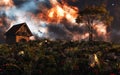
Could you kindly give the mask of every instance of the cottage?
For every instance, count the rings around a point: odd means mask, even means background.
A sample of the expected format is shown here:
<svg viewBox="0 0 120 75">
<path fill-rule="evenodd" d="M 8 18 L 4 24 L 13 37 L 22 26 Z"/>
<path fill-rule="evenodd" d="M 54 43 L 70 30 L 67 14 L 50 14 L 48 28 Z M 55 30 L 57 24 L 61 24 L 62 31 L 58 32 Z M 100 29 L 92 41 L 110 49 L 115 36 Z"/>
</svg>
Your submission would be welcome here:
<svg viewBox="0 0 120 75">
<path fill-rule="evenodd" d="M 32 34 L 26 23 L 22 23 L 20 24 L 14 25 L 5 33 L 6 37 L 6 43 L 11 44 L 21 42 L 28 42 L 30 40 L 30 36 L 32 36 Z"/>
</svg>

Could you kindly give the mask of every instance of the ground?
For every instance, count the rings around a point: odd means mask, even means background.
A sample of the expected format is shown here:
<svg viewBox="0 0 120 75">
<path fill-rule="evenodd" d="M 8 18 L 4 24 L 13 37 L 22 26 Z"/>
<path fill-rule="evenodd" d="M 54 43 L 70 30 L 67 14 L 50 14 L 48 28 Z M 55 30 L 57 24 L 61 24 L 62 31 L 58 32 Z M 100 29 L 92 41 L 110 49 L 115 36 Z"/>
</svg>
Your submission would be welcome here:
<svg viewBox="0 0 120 75">
<path fill-rule="evenodd" d="M 119 75 L 120 73 L 120 44 L 115 44 L 109 42 L 99 41 L 94 41 L 90 42 L 86 41 L 65 41 L 61 40 L 53 41 L 48 40 L 44 39 L 46 40 L 29 41 L 31 42 L 23 43 L 17 43 L 12 45 L 2 44 L 0 46 L 0 75 L 13 75 L 13 73 L 17 75 L 19 74 L 22 75 L 81 75 L 79 74 L 86 75 L 110 75 L 114 74 L 115 75 Z M 94 56 L 95 54 L 96 58 L 94 60 Z M 97 58 L 97 62 L 96 60 Z"/>
</svg>

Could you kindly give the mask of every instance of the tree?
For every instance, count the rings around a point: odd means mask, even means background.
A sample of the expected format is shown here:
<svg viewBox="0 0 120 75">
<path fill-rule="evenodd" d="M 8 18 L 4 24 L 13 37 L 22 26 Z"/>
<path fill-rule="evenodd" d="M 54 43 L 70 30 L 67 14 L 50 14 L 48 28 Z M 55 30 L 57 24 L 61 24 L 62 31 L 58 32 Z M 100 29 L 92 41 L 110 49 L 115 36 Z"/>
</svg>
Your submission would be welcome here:
<svg viewBox="0 0 120 75">
<path fill-rule="evenodd" d="M 94 31 L 93 26 L 97 24 L 95 23 L 102 22 L 106 25 L 110 25 L 110 23 L 111 23 L 113 19 L 109 14 L 109 13 L 106 8 L 105 5 L 101 5 L 99 6 L 91 6 L 87 7 L 82 11 L 79 12 L 78 14 L 79 14 L 77 18 L 76 17 L 76 21 L 79 25 L 79 23 L 83 23 L 87 26 L 89 34 L 89 41 L 93 41 L 93 29 Z"/>
</svg>

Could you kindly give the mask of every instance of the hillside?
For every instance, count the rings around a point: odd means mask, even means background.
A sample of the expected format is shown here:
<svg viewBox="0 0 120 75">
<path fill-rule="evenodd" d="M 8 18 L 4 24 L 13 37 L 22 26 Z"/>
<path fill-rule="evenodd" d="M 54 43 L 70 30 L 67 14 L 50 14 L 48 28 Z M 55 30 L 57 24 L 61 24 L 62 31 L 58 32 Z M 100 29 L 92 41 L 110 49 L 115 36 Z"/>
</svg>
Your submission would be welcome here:
<svg viewBox="0 0 120 75">
<path fill-rule="evenodd" d="M 0 46 L 0 75 L 14 75 L 12 74 L 19 75 L 81 75 L 109 75 L 113 74 L 118 75 L 120 74 L 120 44 L 114 44 L 107 42 L 99 41 L 95 41 L 91 42 L 85 41 L 77 42 L 79 41 L 63 41 L 59 40 L 55 41 L 45 40 L 41 40 L 39 41 L 32 41 L 28 43 L 17 43 L 12 45 L 2 44 Z"/>
</svg>

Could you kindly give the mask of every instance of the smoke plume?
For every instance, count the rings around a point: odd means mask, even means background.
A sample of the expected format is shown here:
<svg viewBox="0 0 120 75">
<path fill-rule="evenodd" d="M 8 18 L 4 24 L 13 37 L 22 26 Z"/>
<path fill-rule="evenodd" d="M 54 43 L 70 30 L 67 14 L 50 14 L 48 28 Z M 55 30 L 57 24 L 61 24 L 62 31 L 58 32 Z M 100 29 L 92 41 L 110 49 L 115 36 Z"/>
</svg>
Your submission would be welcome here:
<svg viewBox="0 0 120 75">
<path fill-rule="evenodd" d="M 78 15 L 79 14 L 77 14 L 80 8 L 78 5 L 79 2 L 82 2 L 82 0 L 81 1 L 77 0 L 1 0 L 0 5 L 0 41 L 3 42 L 4 40 L 3 34 L 11 27 L 14 25 L 24 22 L 26 22 L 28 26 L 34 35 L 35 37 L 42 38 L 48 38 L 54 40 L 58 39 L 67 40 L 75 40 L 88 39 L 89 34 L 88 33 L 86 28 L 85 25 L 80 25 L 75 22 L 75 20 Z M 106 25 L 105 25 L 101 23 L 100 22 L 98 26 L 94 26 L 94 28 L 96 32 L 95 37 L 98 38 L 102 38 L 102 40 L 107 40 L 107 37 L 105 36 L 108 36 L 107 29 Z M 80 6 L 81 6 L 82 4 Z"/>
</svg>

